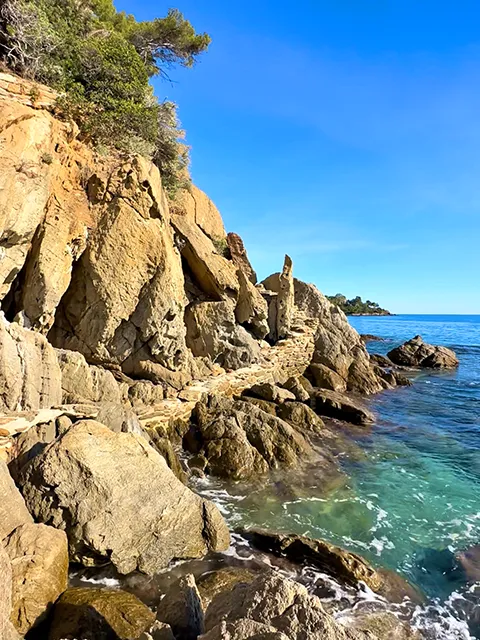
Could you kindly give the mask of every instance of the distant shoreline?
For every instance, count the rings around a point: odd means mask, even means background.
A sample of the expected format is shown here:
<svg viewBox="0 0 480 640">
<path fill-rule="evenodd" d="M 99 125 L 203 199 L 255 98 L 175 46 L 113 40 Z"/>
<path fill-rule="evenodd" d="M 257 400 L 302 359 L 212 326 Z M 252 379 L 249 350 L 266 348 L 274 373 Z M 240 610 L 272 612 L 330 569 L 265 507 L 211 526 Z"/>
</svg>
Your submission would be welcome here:
<svg viewBox="0 0 480 640">
<path fill-rule="evenodd" d="M 383 317 L 392 316 L 398 315 L 393 313 L 388 312 L 386 313 L 346 313 L 347 316 L 353 316 L 357 317 L 366 316 Z"/>
</svg>

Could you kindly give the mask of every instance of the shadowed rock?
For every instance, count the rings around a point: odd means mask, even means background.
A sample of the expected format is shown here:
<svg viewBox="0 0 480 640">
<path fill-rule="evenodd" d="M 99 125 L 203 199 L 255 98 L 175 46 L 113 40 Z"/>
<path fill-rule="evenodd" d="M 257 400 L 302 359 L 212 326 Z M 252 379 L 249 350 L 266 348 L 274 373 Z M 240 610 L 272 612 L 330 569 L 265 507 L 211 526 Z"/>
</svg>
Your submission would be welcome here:
<svg viewBox="0 0 480 640">
<path fill-rule="evenodd" d="M 390 360 L 397 365 L 426 368 L 442 369 L 443 368 L 456 368 L 459 364 L 457 357 L 453 351 L 443 346 L 435 346 L 425 343 L 420 335 L 418 335 L 413 338 L 402 345 L 392 350 L 387 354 Z"/>
</svg>

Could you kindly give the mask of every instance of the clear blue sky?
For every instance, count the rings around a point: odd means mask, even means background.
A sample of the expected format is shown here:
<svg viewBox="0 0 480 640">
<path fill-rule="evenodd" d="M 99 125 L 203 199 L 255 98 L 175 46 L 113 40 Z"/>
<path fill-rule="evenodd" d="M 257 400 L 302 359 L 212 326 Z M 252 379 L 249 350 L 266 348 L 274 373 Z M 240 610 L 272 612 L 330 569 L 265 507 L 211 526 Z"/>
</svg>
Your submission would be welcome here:
<svg viewBox="0 0 480 640">
<path fill-rule="evenodd" d="M 241 233 L 255 267 L 262 278 L 280 269 L 285 251 L 293 257 L 296 277 L 316 284 L 324 293 L 370 298 L 398 313 L 480 313 L 480 4 L 478 0 L 302 0 L 287 2 L 264 0 L 173 0 L 167 4 L 150 0 L 116 0 L 116 7 L 144 19 L 164 14 L 169 6 L 177 6 L 198 30 L 209 32 L 214 42 L 194 70 L 172 70 L 173 85 L 155 81 L 157 95 L 179 102 L 181 119 L 192 148 L 192 173 L 195 183 L 208 193 L 219 207 L 228 230 Z"/>
</svg>

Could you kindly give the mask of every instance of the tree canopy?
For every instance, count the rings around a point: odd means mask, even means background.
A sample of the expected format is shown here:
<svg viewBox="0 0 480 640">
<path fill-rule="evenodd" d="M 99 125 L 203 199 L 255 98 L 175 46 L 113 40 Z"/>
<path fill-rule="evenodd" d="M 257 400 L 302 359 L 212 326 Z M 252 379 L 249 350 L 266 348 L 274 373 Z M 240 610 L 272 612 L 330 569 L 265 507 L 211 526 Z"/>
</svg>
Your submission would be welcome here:
<svg viewBox="0 0 480 640">
<path fill-rule="evenodd" d="M 349 300 L 343 295 L 339 293 L 333 296 L 327 296 L 328 300 L 339 307 L 346 315 L 390 315 L 390 312 L 380 307 L 378 303 L 368 300 L 364 302 L 360 296 L 356 296 L 355 298 Z"/>
<path fill-rule="evenodd" d="M 112 0 L 3 0 L 0 9 L 0 60 L 16 73 L 53 87 L 61 93 L 60 105 L 65 113 L 77 121 L 85 139 L 150 156 L 158 164 L 167 187 L 175 188 L 185 175 L 188 158 L 187 148 L 182 142 L 183 133 L 179 128 L 175 104 L 167 101 L 160 102 L 155 98 L 149 80 L 154 74 L 167 77 L 173 65 L 192 67 L 211 42 L 207 34 L 197 34 L 194 28 L 178 10 L 171 9 L 165 17 L 139 23 L 132 15 L 116 11 Z"/>
</svg>

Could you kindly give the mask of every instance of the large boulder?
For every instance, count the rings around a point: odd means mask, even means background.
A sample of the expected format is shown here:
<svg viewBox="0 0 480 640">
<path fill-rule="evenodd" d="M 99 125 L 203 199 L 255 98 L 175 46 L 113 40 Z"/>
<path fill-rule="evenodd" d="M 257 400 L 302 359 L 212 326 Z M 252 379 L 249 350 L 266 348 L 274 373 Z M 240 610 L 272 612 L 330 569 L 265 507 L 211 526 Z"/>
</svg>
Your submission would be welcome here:
<svg viewBox="0 0 480 640">
<path fill-rule="evenodd" d="M 68 588 L 55 605 L 53 618 L 48 638 L 50 640 L 73 640 L 81 638 L 83 640 L 137 640 L 143 632 L 149 629 L 155 620 L 155 614 L 131 593 L 120 590 L 89 588 Z"/>
<path fill-rule="evenodd" d="M 221 594 L 212 601 L 206 612 L 206 628 L 209 632 L 222 623 L 230 624 L 240 620 L 247 619 L 272 627 L 292 640 L 366 640 L 369 636 L 361 632 L 354 631 L 341 626 L 324 610 L 320 601 L 317 597 L 310 595 L 305 587 L 276 573 L 261 576 L 249 584 L 239 584 L 232 590 Z M 255 637 L 255 633 L 237 635 L 240 638 Z M 213 639 L 221 636 L 212 634 Z"/>
<path fill-rule="evenodd" d="M 46 617 L 50 608 L 60 595 L 67 589 L 69 560 L 67 538 L 64 532 L 42 524 L 29 523 L 17 527 L 9 537 L 4 540 L 6 551 L 12 563 L 12 609 L 11 620 L 18 631 L 23 635 Z"/>
<path fill-rule="evenodd" d="M 295 297 L 295 305 L 309 317 L 314 318 L 318 321 L 315 339 L 314 363 L 322 364 L 337 374 L 344 380 L 348 390 L 357 391 L 364 393 L 374 393 L 380 391 L 382 387 L 369 361 L 369 357 L 362 339 L 349 323 L 347 318 L 340 308 L 332 303 L 313 285 L 294 279 Z"/>
<path fill-rule="evenodd" d="M 137 569 L 148 574 L 153 574 L 166 566 L 174 558 L 200 557 L 210 550 L 223 550 L 229 546 L 229 534 L 225 522 L 214 505 L 194 494 L 176 478 L 161 455 L 136 434 L 117 434 L 98 422 L 85 420 L 76 423 L 62 436 L 52 443 L 23 469 L 20 475 L 22 491 L 31 512 L 39 522 L 46 522 L 67 532 L 71 559 L 89 566 L 112 562 L 120 573 L 128 573 Z"/>
<path fill-rule="evenodd" d="M 184 216 L 190 223 L 194 223 L 212 240 L 218 242 L 225 241 L 226 234 L 222 218 L 220 213 L 215 205 L 209 197 L 195 185 L 191 185 L 188 189 L 181 189 L 175 194 L 175 198 L 171 201 L 170 206 L 173 214 L 177 216 Z"/>
<path fill-rule="evenodd" d="M 16 323 L 8 323 L 0 310 L 0 387 L 3 391 L 0 395 L 0 411 L 36 410 L 53 406 L 61 403 L 62 399 L 61 380 L 61 373 L 54 350 L 45 337 L 38 333 L 24 328 Z"/>
<path fill-rule="evenodd" d="M 220 301 L 218 302 L 200 302 L 191 304 L 187 309 L 185 316 L 185 320 L 187 332 L 187 344 L 195 356 L 209 357 L 223 367 L 227 369 L 237 369 L 245 367 L 259 361 L 261 354 L 259 344 L 244 327 L 237 325 L 233 305 L 228 301 Z"/>
<path fill-rule="evenodd" d="M 127 374 L 135 374 L 143 362 L 147 361 L 173 372 L 185 367 L 188 360 L 183 319 L 186 300 L 180 254 L 175 246 L 168 205 L 157 167 L 137 155 L 115 167 L 106 178 L 99 173 L 90 177 L 87 187 L 92 205 L 96 208 L 98 223 L 89 235 L 87 247 L 74 267 L 70 284 L 58 309 L 50 336 L 55 346 L 81 352 L 90 362 L 119 364 Z"/>
<path fill-rule="evenodd" d="M 15 485 L 5 462 L 0 459 L 0 542 L 14 531 L 18 527 L 25 524 L 34 522 L 25 504 L 23 497 Z"/>
<path fill-rule="evenodd" d="M 413 367 L 441 369 L 450 369 L 455 368 L 460 364 L 454 351 L 442 346 L 434 346 L 424 342 L 421 336 L 417 335 L 415 337 L 389 352 L 388 357 L 392 362 L 398 365 Z"/>
<path fill-rule="evenodd" d="M 262 410 L 249 402 L 232 400 L 218 396 L 212 396 L 196 405 L 190 430 L 184 438 L 184 445 L 191 453 L 203 455 L 207 461 L 206 471 L 213 475 L 238 479 L 251 478 L 266 472 L 270 468 L 286 467 L 291 466 L 312 453 L 311 447 L 306 439 L 286 422 Z"/>
<path fill-rule="evenodd" d="M 319 415 L 335 418 L 358 425 L 367 425 L 375 421 L 375 416 L 359 401 L 343 394 L 337 392 L 324 389 L 315 389 L 311 399 L 312 406 Z"/>
</svg>

